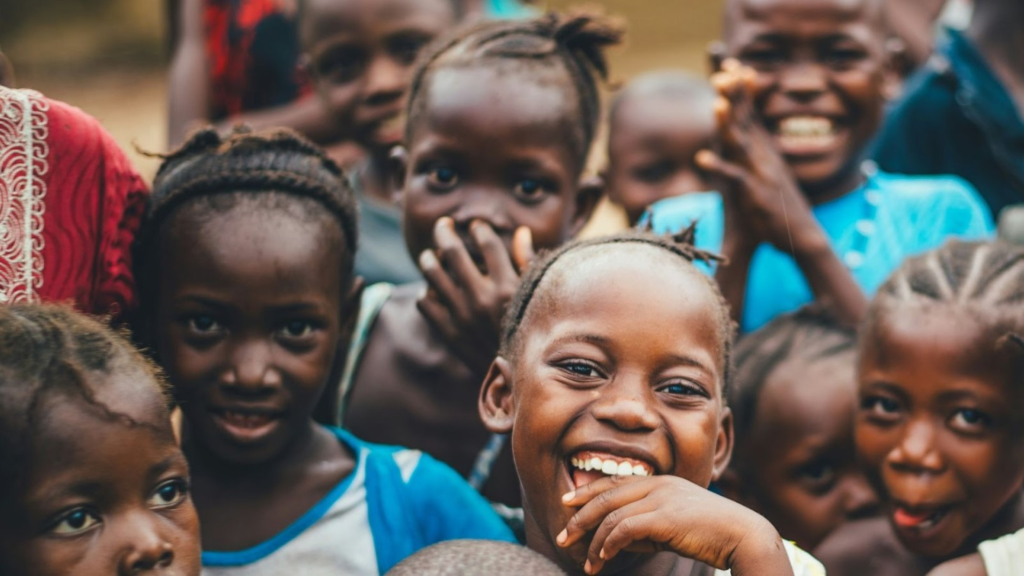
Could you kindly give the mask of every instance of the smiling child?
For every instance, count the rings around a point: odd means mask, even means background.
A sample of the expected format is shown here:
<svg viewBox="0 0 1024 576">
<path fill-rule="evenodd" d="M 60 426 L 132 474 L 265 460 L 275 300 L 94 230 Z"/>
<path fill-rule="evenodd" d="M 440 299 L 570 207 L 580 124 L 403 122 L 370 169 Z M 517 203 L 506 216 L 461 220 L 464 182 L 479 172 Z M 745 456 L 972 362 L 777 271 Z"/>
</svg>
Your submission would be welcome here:
<svg viewBox="0 0 1024 576">
<path fill-rule="evenodd" d="M 368 444 L 341 430 L 317 425 L 312 419 L 351 326 L 361 285 L 352 270 L 357 235 L 355 201 L 340 170 L 322 151 L 289 131 L 252 134 L 242 130 L 223 140 L 212 130 L 199 132 L 164 163 L 156 180 L 139 259 L 146 267 L 142 295 L 150 339 L 185 417 L 183 448 L 193 469 L 194 495 L 202 526 L 205 574 L 379 574 L 424 546 L 452 538 L 513 539 L 486 502 L 449 468 L 416 451 Z"/>
<path fill-rule="evenodd" d="M 1024 528 L 1024 391 L 1020 385 L 1024 372 L 1024 311 L 1020 289 L 1024 282 L 1024 250 L 1010 245 L 952 242 L 938 250 L 907 261 L 880 290 L 862 329 L 859 359 L 859 407 L 854 424 L 858 456 L 882 496 L 886 518 L 847 524 L 819 548 L 831 574 L 921 575 L 940 562 L 973 552 L 980 543 Z"/>
<path fill-rule="evenodd" d="M 693 260 L 709 258 L 692 247 L 692 234 L 677 242 L 641 233 L 571 244 L 533 264 L 506 316 L 500 353 L 490 369 L 480 396 L 480 414 L 492 432 L 511 435 L 511 447 L 523 487 L 527 544 L 573 574 L 700 574 L 729 569 L 735 574 L 817 574 L 821 567 L 806 555 L 784 545 L 776 530 L 763 517 L 706 489 L 727 468 L 733 445 L 732 415 L 726 403 L 732 330 L 727 307 L 712 281 L 693 267 Z M 795 555 L 791 568 L 787 549 Z"/>
<path fill-rule="evenodd" d="M 61 307 L 18 305 L 0 307 L 0 467 L 0 573 L 25 576 L 67 574 L 154 574 L 198 576 L 200 571 L 199 523 L 189 490 L 189 468 L 174 438 L 164 386 L 151 362 L 144 359 L 130 344 L 97 322 Z"/>
<path fill-rule="evenodd" d="M 882 0 L 728 0 L 724 36 L 726 59 L 713 81 L 721 96 L 715 106 L 718 125 L 718 152 L 703 150 L 696 157 L 698 165 L 721 183 L 721 194 L 689 195 L 654 205 L 651 220 L 657 232 L 679 230 L 700 218 L 697 245 L 723 253 L 731 264 L 717 268 L 716 277 L 743 331 L 755 330 L 776 316 L 817 300 L 841 322 L 851 325 L 861 320 L 868 298 L 905 257 L 938 247 L 950 235 L 971 239 L 990 237 L 993 231 L 991 217 L 975 190 L 955 177 L 908 177 L 886 174 L 863 162 L 864 151 L 879 127 L 887 98 L 896 92 L 897 81 L 886 45 Z"/>
<path fill-rule="evenodd" d="M 845 522 L 876 514 L 879 502 L 856 461 L 853 437 L 853 418 L 856 402 L 856 340 L 853 331 L 839 326 L 821 310 L 807 309 L 780 317 L 739 341 L 735 353 L 736 372 L 728 401 L 735 417 L 736 450 L 730 466 L 718 483 L 724 494 L 764 515 L 783 536 L 812 552 L 828 534 Z"/>
<path fill-rule="evenodd" d="M 609 123 L 607 186 L 609 198 L 624 208 L 631 225 L 635 225 L 649 205 L 664 198 L 713 189 L 694 160 L 696 153 L 711 146 L 715 132 L 715 117 L 712 108 L 716 93 L 705 80 L 684 72 L 668 70 L 648 73 L 634 79 L 618 94 L 611 107 Z"/>
<path fill-rule="evenodd" d="M 551 249 L 563 244 L 583 226 L 593 209 L 600 190 L 584 181 L 583 172 L 601 113 L 598 83 L 607 70 L 602 48 L 617 42 L 622 32 L 599 17 L 586 14 L 564 16 L 553 14 L 532 20 L 484 23 L 449 38 L 424 57 L 413 79 L 409 100 L 405 147 L 394 154 L 394 181 L 402 196 L 405 237 L 409 253 L 417 258 L 429 285 L 373 288 L 374 304 L 365 299 L 356 341 L 341 385 L 339 419 L 358 436 L 382 443 L 408 445 L 433 455 L 466 476 L 492 500 L 518 506 L 520 491 L 510 456 L 481 424 L 476 408 L 477 391 L 498 348 L 501 319 L 534 248 Z"/>
</svg>

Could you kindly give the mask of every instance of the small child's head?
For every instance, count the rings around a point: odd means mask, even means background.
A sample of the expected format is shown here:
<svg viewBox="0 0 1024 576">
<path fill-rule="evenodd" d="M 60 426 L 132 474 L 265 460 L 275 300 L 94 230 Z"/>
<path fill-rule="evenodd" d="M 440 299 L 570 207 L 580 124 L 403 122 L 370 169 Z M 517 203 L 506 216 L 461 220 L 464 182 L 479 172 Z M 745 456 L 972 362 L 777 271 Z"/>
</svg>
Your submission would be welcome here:
<svg viewBox="0 0 1024 576">
<path fill-rule="evenodd" d="M 907 260 L 879 291 L 870 308 L 861 333 L 859 365 L 859 409 L 854 430 L 858 454 L 884 499 L 885 511 L 897 536 L 910 551 L 934 559 L 969 553 L 979 541 L 1013 531 L 1002 524 L 1011 520 L 1024 486 L 1024 326 L 1024 248 L 1001 243 L 966 243 L 954 241 L 935 251 Z"/>
<path fill-rule="evenodd" d="M 157 176 L 140 246 L 140 295 L 153 346 L 170 379 L 173 393 L 189 423 L 186 438 L 219 458 L 237 464 L 267 462 L 308 436 L 311 414 L 329 378 L 342 333 L 352 315 L 358 283 L 353 281 L 353 263 L 357 237 L 355 201 L 341 171 L 317 148 L 288 130 L 254 134 L 241 130 L 223 140 L 212 129 L 196 133 L 179 151 L 168 157 Z"/>
<path fill-rule="evenodd" d="M 622 32 L 616 27 L 592 15 L 563 16 L 551 14 L 534 19 L 483 23 L 441 43 L 423 59 L 414 76 L 409 96 L 406 152 L 395 155 L 395 182 L 402 195 L 406 243 L 414 258 L 433 246 L 433 228 L 440 217 L 450 217 L 473 254 L 476 247 L 469 233 L 470 224 L 478 219 L 490 225 L 509 246 L 515 230 L 523 225 L 532 231 L 534 245 L 540 249 L 558 247 L 579 230 L 591 214 L 600 190 L 584 184 L 582 176 L 601 115 L 598 81 L 608 71 L 602 49 L 618 41 Z"/>
<path fill-rule="evenodd" d="M 153 366 L 120 337 L 101 324 L 62 307 L 30 305 L 0 306 L 0 463 L 0 574 L 130 574 L 147 573 L 199 575 L 200 561 L 198 518 L 189 495 L 189 469 L 174 437 L 164 387 Z"/>
<path fill-rule="evenodd" d="M 564 576 L 564 572 L 544 557 L 524 546 L 507 542 L 480 540 L 450 540 L 425 548 L 401 562 L 388 572 L 386 576 L 468 576 L 482 574 L 493 576 L 518 576 L 524 574 L 535 576 Z"/>
<path fill-rule="evenodd" d="M 418 55 L 435 38 L 457 25 L 462 15 L 461 0 L 299 0 L 299 33 L 306 60 L 317 91 L 336 122 L 352 127 L 352 138 L 374 153 L 385 158 L 390 148 L 400 143 L 404 128 L 404 99 Z"/>
<path fill-rule="evenodd" d="M 571 517 L 571 510 L 562 505 L 562 495 L 607 475 L 673 474 L 705 487 L 718 478 L 728 463 L 732 446 L 732 421 L 725 397 L 733 326 L 727 308 L 714 282 L 695 267 L 692 261 L 709 257 L 693 248 L 689 234 L 679 243 L 638 231 L 602 239 L 572 243 L 532 264 L 506 315 L 500 352 L 483 384 L 480 413 L 490 431 L 511 434 L 511 447 L 522 485 L 528 544 L 566 568 L 580 569 L 589 542 L 565 549 L 555 546 L 555 539 Z M 636 557 L 619 555 L 614 562 L 636 562 Z"/>
<path fill-rule="evenodd" d="M 738 59 L 756 72 L 753 91 L 755 108 L 805 193 L 812 197 L 834 193 L 834 189 L 856 175 L 866 147 L 880 126 L 887 98 L 895 93 L 898 80 L 887 44 L 887 30 L 884 17 L 884 0 L 728 0 L 724 28 L 725 55 Z"/>
<path fill-rule="evenodd" d="M 643 75 L 631 81 L 618 95 L 610 107 L 607 184 L 609 197 L 625 209 L 631 225 L 635 225 L 649 205 L 664 198 L 694 192 L 707 191 L 712 188 L 693 159 L 697 152 L 711 147 L 715 131 L 715 119 L 713 107 L 715 92 L 706 80 L 681 71 L 660 71 Z"/>
<path fill-rule="evenodd" d="M 734 414 L 736 442 L 735 455 L 720 484 L 727 495 L 762 514 L 776 527 L 784 538 L 794 540 L 801 548 L 812 550 L 841 523 L 875 513 L 878 501 L 855 460 L 852 423 L 856 410 L 856 342 L 854 332 L 842 327 L 821 311 L 807 309 L 779 318 L 739 341 L 734 354 L 736 367 L 729 402 Z"/>
</svg>

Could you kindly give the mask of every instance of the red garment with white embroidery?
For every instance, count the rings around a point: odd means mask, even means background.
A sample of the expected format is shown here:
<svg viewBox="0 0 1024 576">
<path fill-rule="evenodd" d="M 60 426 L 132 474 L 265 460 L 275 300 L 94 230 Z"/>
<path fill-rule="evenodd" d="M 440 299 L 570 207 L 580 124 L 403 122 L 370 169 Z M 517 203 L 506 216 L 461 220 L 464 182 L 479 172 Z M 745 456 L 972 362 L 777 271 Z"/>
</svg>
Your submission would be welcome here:
<svg viewBox="0 0 1024 576">
<path fill-rule="evenodd" d="M 72 302 L 80 311 L 119 317 L 134 307 L 136 300 L 131 269 L 131 245 L 140 224 L 148 188 L 119 147 L 97 121 L 80 110 L 28 90 L 14 90 L 0 87 L 0 303 L 49 301 Z"/>
</svg>

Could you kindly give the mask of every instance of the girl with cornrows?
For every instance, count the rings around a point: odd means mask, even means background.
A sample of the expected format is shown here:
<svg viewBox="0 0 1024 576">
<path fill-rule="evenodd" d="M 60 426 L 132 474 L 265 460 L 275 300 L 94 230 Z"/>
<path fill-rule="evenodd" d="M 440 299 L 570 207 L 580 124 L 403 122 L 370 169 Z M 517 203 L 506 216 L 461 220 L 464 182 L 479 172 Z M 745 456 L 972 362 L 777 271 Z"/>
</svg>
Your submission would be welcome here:
<svg viewBox="0 0 1024 576">
<path fill-rule="evenodd" d="M 405 242 L 427 281 L 393 289 L 381 285 L 367 291 L 354 344 L 339 390 L 338 418 L 357 435 L 378 442 L 411 446 L 428 452 L 463 474 L 490 499 L 516 507 L 520 492 L 510 456 L 481 424 L 475 407 L 480 384 L 498 347 L 500 320 L 534 249 L 552 249 L 570 239 L 588 219 L 600 191 L 582 176 L 600 116 L 598 81 L 607 71 L 603 48 L 619 41 L 621 30 L 595 15 L 549 15 L 528 20 L 479 24 L 435 45 L 413 75 L 407 107 L 405 146 L 393 155 L 393 182 L 402 199 Z"/>
<path fill-rule="evenodd" d="M 167 158 L 158 174 L 139 247 L 143 332 L 169 376 L 174 398 L 184 412 L 183 449 L 193 470 L 193 493 L 202 526 L 204 574 L 380 574 L 421 547 L 454 538 L 513 539 L 509 531 L 481 497 L 447 467 L 416 451 L 371 445 L 339 429 L 317 425 L 312 418 L 353 317 L 361 286 L 352 273 L 357 234 L 355 201 L 340 169 L 316 147 L 289 131 L 259 133 L 237 132 L 223 140 L 212 129 L 196 133 L 180 150 Z"/>
<path fill-rule="evenodd" d="M 935 251 L 907 261 L 881 288 L 862 327 L 858 369 L 859 405 L 853 425 L 858 457 L 882 497 L 884 518 L 845 524 L 817 550 L 833 575 L 922 575 L 939 563 L 975 551 L 980 543 L 1024 529 L 1024 316 L 1024 249 L 1007 244 L 952 242 Z"/>
</svg>

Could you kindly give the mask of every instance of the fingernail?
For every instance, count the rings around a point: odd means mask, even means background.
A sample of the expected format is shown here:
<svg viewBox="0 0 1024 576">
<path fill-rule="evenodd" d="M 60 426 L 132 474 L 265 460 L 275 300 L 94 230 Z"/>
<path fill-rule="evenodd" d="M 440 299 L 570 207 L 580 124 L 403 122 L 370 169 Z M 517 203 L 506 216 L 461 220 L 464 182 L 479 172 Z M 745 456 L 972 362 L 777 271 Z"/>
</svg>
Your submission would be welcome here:
<svg viewBox="0 0 1024 576">
<path fill-rule="evenodd" d="M 584 571 L 588 574 L 592 574 L 592 567 L 591 563 L 588 559 L 585 563 L 584 567 Z"/>
<path fill-rule="evenodd" d="M 438 219 L 436 226 L 439 228 L 453 228 L 453 220 L 449 217 L 443 217 Z"/>
<path fill-rule="evenodd" d="M 432 267 L 437 265 L 437 259 L 432 250 L 424 250 L 421 254 L 419 259 L 419 263 L 422 268 L 427 268 Z"/>
<path fill-rule="evenodd" d="M 558 535 L 556 538 L 556 542 L 561 545 L 562 544 L 564 544 L 567 539 L 567 529 L 563 529 Z"/>
<path fill-rule="evenodd" d="M 574 500 L 576 493 L 574 490 L 563 495 L 562 499 L 563 503 L 567 503 L 573 500 Z"/>
<path fill-rule="evenodd" d="M 599 553 L 599 555 L 600 559 L 604 560 L 606 559 L 605 550 L 602 548 Z"/>
</svg>

